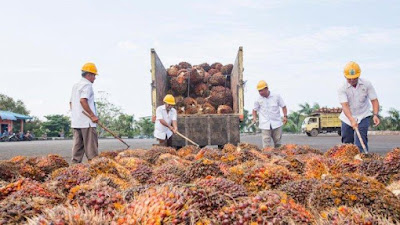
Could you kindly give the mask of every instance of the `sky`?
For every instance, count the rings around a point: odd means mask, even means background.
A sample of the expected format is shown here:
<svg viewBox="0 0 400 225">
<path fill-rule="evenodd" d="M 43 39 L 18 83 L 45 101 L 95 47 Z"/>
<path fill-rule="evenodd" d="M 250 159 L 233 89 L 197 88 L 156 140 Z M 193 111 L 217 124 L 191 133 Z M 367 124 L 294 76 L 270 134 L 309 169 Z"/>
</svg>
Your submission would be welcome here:
<svg viewBox="0 0 400 225">
<path fill-rule="evenodd" d="M 220 62 L 224 64 L 234 63 L 239 46 L 243 46 L 244 57 L 245 109 L 251 110 L 258 93 L 255 87 L 259 80 L 266 80 L 272 92 L 278 93 L 283 97 L 289 111 L 299 110 L 299 104 L 318 102 L 321 106 L 338 107 L 337 88 L 344 82 L 343 69 L 348 60 L 358 62 L 362 70 L 361 77 L 370 80 L 375 88 L 384 112 L 392 108 L 400 109 L 400 1 L 340 0 L 257 0 L 187 1 L 70 0 L 66 1 L 28 0 L 0 1 L 0 93 L 22 100 L 33 115 L 40 118 L 52 114 L 68 114 L 72 85 L 80 80 L 80 68 L 88 61 L 96 63 L 99 74 L 93 86 L 97 97 L 102 93 L 107 93 L 110 101 L 121 108 L 125 113 L 134 114 L 136 118 L 151 115 L 151 97 L 150 48 L 155 49 L 166 68 L 183 60 L 194 64 Z"/>
</svg>

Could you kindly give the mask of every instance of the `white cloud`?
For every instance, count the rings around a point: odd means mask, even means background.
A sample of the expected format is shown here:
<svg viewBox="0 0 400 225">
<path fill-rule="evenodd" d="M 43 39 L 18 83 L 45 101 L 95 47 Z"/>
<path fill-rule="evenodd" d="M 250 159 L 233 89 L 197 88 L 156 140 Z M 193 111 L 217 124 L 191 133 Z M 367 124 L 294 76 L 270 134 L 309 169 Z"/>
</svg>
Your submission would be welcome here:
<svg viewBox="0 0 400 225">
<path fill-rule="evenodd" d="M 122 41 L 118 42 L 117 46 L 122 49 L 129 50 L 136 50 L 138 48 L 137 45 L 136 45 L 130 41 L 126 40 L 128 41 Z"/>
<path fill-rule="evenodd" d="M 362 33 L 359 38 L 360 41 L 366 44 L 385 45 L 395 45 L 399 46 L 400 42 L 400 29 L 381 29 L 377 30 L 373 30 L 367 33 Z"/>
</svg>

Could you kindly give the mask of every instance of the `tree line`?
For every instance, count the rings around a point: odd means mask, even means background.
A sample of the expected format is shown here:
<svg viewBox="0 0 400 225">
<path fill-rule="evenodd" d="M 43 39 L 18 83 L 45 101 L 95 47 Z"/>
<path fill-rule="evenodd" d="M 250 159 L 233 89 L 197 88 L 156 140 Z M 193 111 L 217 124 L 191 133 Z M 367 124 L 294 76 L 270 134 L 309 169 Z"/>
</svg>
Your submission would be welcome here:
<svg viewBox="0 0 400 225">
<path fill-rule="evenodd" d="M 118 136 L 133 137 L 152 137 L 154 128 L 154 125 L 151 120 L 151 117 L 135 118 L 134 115 L 130 115 L 123 112 L 121 108 L 110 102 L 106 93 L 101 93 L 99 99 L 96 100 L 96 106 L 100 121 L 107 127 L 115 132 Z M 44 121 L 35 116 L 26 122 L 24 128 L 25 132 L 29 130 L 32 133 L 38 138 L 45 136 L 50 137 L 58 137 L 62 136 L 67 137 L 72 137 L 71 121 L 69 115 L 59 114 L 55 114 L 53 115 L 46 115 Z M 13 98 L 0 93 L 0 110 L 9 111 L 26 115 L 30 113 L 25 104 L 20 100 L 15 101 Z M 112 135 L 98 127 L 98 132 L 100 137 L 107 137 Z M 14 132 L 17 132 L 20 126 L 18 121 L 14 121 Z"/>
<path fill-rule="evenodd" d="M 105 126 L 114 131 L 117 135 L 127 137 L 153 137 L 154 124 L 150 117 L 135 118 L 135 116 L 124 113 L 122 109 L 109 101 L 108 93 L 100 93 L 99 97 L 96 101 L 96 107 L 100 120 Z M 45 135 L 48 137 L 59 137 L 57 136 L 71 137 L 72 133 L 70 117 L 62 114 L 43 116 L 47 119 L 44 122 L 35 116 L 25 124 L 25 131 L 30 131 L 37 137 L 41 137 Z M 307 103 L 299 104 L 299 110 L 295 111 L 291 111 L 288 115 L 288 122 L 283 128 L 283 132 L 294 133 L 301 133 L 301 125 L 306 117 L 310 115 L 314 111 L 321 108 L 318 103 L 311 104 Z M 400 113 L 398 109 L 391 108 L 385 117 L 381 117 L 381 124 L 377 127 L 371 127 L 372 130 L 383 130 L 400 131 Z M 29 111 L 24 103 L 20 100 L 15 101 L 13 98 L 0 93 L 0 110 L 10 111 L 26 115 L 29 115 Z M 252 122 L 252 115 L 248 110 L 244 110 L 244 120 L 240 124 L 240 128 L 241 132 L 256 132 L 257 126 L 250 126 Z M 99 137 L 107 137 L 111 135 L 98 126 Z M 17 129 L 20 127 L 17 121 L 13 126 Z"/>
</svg>

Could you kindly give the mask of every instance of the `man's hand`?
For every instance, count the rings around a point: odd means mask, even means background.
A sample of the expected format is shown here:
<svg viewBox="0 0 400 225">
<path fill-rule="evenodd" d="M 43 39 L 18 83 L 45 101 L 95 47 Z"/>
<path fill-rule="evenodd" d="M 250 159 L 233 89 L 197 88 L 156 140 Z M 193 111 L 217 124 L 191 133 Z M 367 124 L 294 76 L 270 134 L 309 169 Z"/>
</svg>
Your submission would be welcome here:
<svg viewBox="0 0 400 225">
<path fill-rule="evenodd" d="M 284 116 L 282 121 L 284 125 L 286 124 L 288 120 L 287 117 L 288 116 Z"/>
<path fill-rule="evenodd" d="M 256 117 L 255 119 L 254 117 L 252 120 L 253 123 L 256 123 L 257 121 Z"/>
<path fill-rule="evenodd" d="M 91 118 L 92 122 L 96 123 L 100 120 L 99 119 L 97 116 L 93 115 L 91 117 L 90 115 L 90 120 Z"/>
<path fill-rule="evenodd" d="M 357 120 L 352 117 L 350 120 L 352 128 L 354 129 L 358 128 L 358 125 Z"/>
<path fill-rule="evenodd" d="M 380 120 L 378 116 L 376 115 L 374 115 L 373 118 L 374 123 L 374 127 L 378 126 L 380 124 Z"/>
<path fill-rule="evenodd" d="M 172 126 L 167 127 L 175 134 L 177 131 L 177 129 L 176 129 Z"/>
</svg>

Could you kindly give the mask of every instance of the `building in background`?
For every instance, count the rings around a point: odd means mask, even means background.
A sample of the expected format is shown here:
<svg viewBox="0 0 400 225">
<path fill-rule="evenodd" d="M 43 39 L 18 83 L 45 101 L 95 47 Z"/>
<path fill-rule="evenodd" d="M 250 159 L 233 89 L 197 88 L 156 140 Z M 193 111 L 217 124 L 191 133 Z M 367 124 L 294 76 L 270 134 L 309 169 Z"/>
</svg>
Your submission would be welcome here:
<svg viewBox="0 0 400 225">
<path fill-rule="evenodd" d="M 9 111 L 4 111 L 0 110 L 0 130 L 2 134 L 5 130 L 6 130 L 11 133 L 13 131 L 14 127 L 15 124 L 19 124 L 19 126 L 15 128 L 18 129 L 21 131 L 25 130 L 24 129 L 24 124 L 26 120 L 31 119 L 32 119 L 32 117 L 25 115 L 20 114 L 11 112 Z"/>
</svg>

